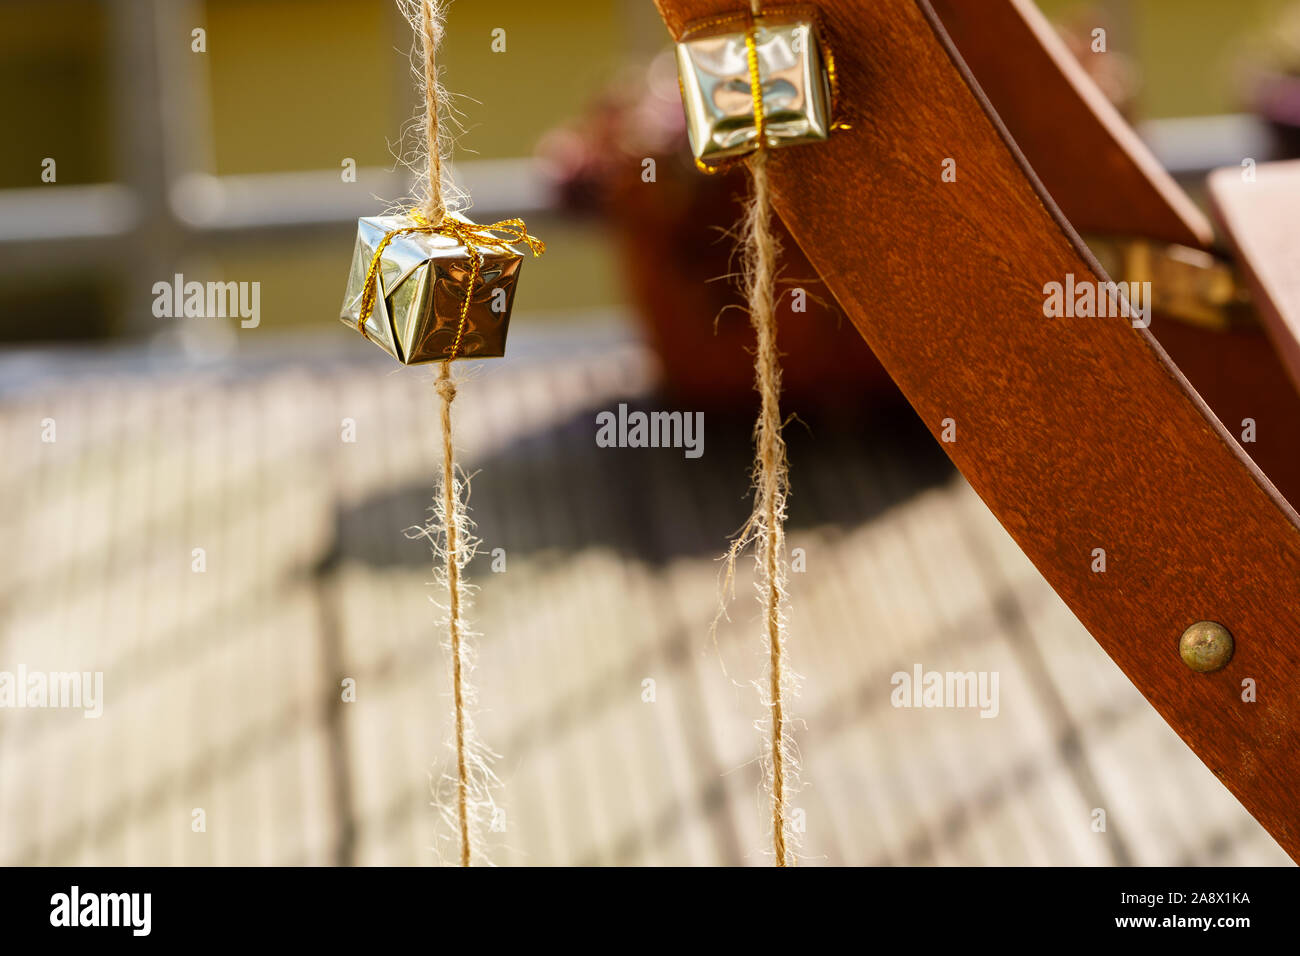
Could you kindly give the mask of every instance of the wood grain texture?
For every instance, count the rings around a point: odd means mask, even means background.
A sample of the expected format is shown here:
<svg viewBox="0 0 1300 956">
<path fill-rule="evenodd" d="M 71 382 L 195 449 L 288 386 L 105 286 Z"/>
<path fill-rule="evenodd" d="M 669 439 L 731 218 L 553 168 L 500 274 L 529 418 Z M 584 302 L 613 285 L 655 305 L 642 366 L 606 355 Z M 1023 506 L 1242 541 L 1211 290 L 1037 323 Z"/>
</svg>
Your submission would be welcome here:
<svg viewBox="0 0 1300 956">
<path fill-rule="evenodd" d="M 1079 231 L 1138 236 L 1204 248 L 1212 241 L 1212 226 L 1083 69 L 1032 0 L 932 0 L 944 28 L 1024 155 L 1067 219 Z"/>
<path fill-rule="evenodd" d="M 1155 314 L 1151 328 L 1160 344 L 1184 376 L 1234 436 L 1242 435 L 1247 418 L 1255 422 L 1254 440 L 1240 445 L 1289 503 L 1300 499 L 1300 394 L 1269 336 L 1258 325 L 1227 330 L 1210 330 Z"/>
<path fill-rule="evenodd" d="M 1237 253 L 1237 258 L 1260 315 L 1293 380 L 1300 389 L 1300 232 L 1296 225 L 1300 220 L 1300 160 L 1259 165 L 1254 182 L 1243 181 L 1241 168 L 1235 167 L 1215 170 L 1208 179 L 1207 187 L 1213 213 Z"/>
<path fill-rule="evenodd" d="M 1300 813 L 1292 793 L 1300 777 L 1295 688 L 1300 679 L 1300 531 L 1295 513 L 1239 448 L 1148 332 L 1121 318 L 1043 318 L 1044 285 L 1072 273 L 1079 282 L 1105 277 L 1020 155 L 924 0 L 840 0 L 822 5 L 823 24 L 837 57 L 845 118 L 853 125 L 824 144 L 776 151 L 769 163 L 777 210 L 825 282 L 935 436 L 947 417 L 957 422 L 957 441 L 941 446 L 1059 595 L 1156 709 L 1294 859 L 1300 855 Z M 1193 673 L 1178 660 L 1177 638 L 1188 625 L 1203 618 L 1223 622 L 1236 637 L 1236 654 L 1225 670 L 1207 675 Z M 736 0 L 656 0 L 674 36 L 691 20 L 737 8 Z M 940 181 L 941 162 L 957 159 L 957 183 Z M 1240 690 L 1246 677 L 1257 682 L 1258 701 L 1243 703 Z M 1095 547 L 1107 551 L 1106 573 L 1090 570 Z M 889 624 L 864 621 L 864 634 Z"/>
</svg>

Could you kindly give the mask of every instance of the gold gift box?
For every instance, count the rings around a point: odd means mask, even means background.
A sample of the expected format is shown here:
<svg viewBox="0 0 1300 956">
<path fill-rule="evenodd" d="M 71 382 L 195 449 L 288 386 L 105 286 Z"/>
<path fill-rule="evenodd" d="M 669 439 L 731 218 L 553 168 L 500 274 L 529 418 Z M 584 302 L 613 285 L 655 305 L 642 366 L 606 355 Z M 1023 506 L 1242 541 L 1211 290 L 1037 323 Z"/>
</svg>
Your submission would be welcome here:
<svg viewBox="0 0 1300 956">
<path fill-rule="evenodd" d="M 691 147 L 697 161 L 708 168 L 758 148 L 747 38 L 751 20 L 748 14 L 739 14 L 689 29 L 676 46 L 678 70 Z M 794 8 L 762 14 L 752 21 L 764 112 L 765 146 L 774 147 L 827 140 L 831 127 L 831 78 L 823 54 L 814 13 Z"/>
<path fill-rule="evenodd" d="M 378 286 L 373 309 L 365 324 L 366 336 L 403 364 L 411 365 L 443 360 L 451 356 L 472 271 L 470 251 L 453 237 L 424 233 L 396 235 L 383 251 L 376 279 Z M 481 259 L 480 278 L 471 291 L 465 329 L 456 358 L 476 359 L 503 356 L 511 311 L 523 255 L 511 245 L 475 245 Z M 357 328 L 367 272 L 376 249 L 389 232 L 416 224 L 412 218 L 400 215 L 361 218 L 341 316 L 344 323 Z M 469 220 L 453 213 L 454 217 L 468 224 Z"/>
</svg>

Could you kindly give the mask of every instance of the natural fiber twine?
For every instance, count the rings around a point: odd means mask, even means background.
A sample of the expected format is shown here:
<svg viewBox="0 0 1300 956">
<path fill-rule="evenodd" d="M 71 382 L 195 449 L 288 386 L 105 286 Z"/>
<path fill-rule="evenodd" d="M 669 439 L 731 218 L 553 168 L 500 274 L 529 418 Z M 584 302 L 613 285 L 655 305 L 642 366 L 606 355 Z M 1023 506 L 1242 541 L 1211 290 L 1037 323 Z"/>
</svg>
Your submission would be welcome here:
<svg viewBox="0 0 1300 956">
<path fill-rule="evenodd" d="M 457 393 L 449 359 L 442 361 L 434 389 L 440 402 L 443 466 L 439 498 L 435 499 L 434 522 L 425 531 L 434 543 L 437 575 L 446 588 L 447 647 L 451 658 L 456 766 L 454 824 L 459 840 L 459 864 L 468 867 L 482 851 L 477 839 L 477 817 L 492 806 L 490 787 L 495 781 L 487 762 L 489 755 L 475 737 L 470 711 L 475 698 L 470 681 L 472 662 L 464 616 L 468 605 L 468 589 L 462 572 L 476 550 L 464 498 L 464 481 L 457 481 L 451 408 Z M 423 110 L 424 160 L 427 165 L 425 194 L 420 211 L 429 223 L 441 223 L 447 211 L 443 192 L 439 105 L 444 94 L 437 81 L 436 52 L 443 31 L 444 17 L 443 0 L 419 0 L 418 5 L 407 0 L 402 7 L 421 41 Z"/>
<path fill-rule="evenodd" d="M 793 680 L 785 661 L 788 598 L 786 588 L 785 520 L 788 489 L 788 465 L 780 409 L 781 369 L 776 337 L 777 329 L 775 284 L 780 245 L 773 232 L 763 98 L 754 30 L 747 33 L 750 78 L 758 148 L 747 160 L 752 191 L 742 228 L 743 278 L 751 324 L 756 332 L 755 387 L 760 396 L 760 412 L 754 428 L 755 458 L 752 473 L 755 501 L 749 519 L 733 541 L 725 559 L 723 602 L 731 591 L 737 557 L 753 544 L 758 573 L 756 586 L 763 613 L 768 672 L 763 694 L 768 711 L 767 740 L 763 762 L 771 803 L 772 842 L 776 866 L 794 865 L 796 859 L 788 819 L 794 761 L 785 706 Z M 751 12 L 756 18 L 760 13 L 760 0 L 751 0 Z"/>
</svg>

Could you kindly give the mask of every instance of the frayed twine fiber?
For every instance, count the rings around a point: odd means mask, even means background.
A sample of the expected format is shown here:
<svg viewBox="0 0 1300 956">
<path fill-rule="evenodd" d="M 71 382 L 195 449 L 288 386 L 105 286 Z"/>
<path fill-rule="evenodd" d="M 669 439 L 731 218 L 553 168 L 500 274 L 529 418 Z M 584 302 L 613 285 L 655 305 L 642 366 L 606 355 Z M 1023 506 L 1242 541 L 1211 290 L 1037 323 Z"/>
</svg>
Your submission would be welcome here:
<svg viewBox="0 0 1300 956">
<path fill-rule="evenodd" d="M 476 549 L 465 502 L 465 483 L 456 479 L 451 408 L 457 393 L 450 360 L 443 361 L 434 388 L 440 400 L 443 464 L 441 494 L 435 500 L 433 527 L 424 529 L 434 547 L 437 574 L 447 593 L 446 615 L 447 647 L 451 658 L 455 756 L 456 760 L 454 825 L 459 837 L 459 861 L 461 866 L 471 866 L 477 844 L 477 819 L 485 807 L 494 809 L 489 790 L 496 781 L 488 765 L 490 753 L 477 742 L 470 711 L 476 699 L 470 679 L 472 657 L 464 615 L 468 607 L 468 587 L 464 581 L 464 569 Z M 423 155 L 416 165 L 423 166 L 425 186 L 421 209 L 428 222 L 441 222 L 447 211 L 443 189 L 443 147 L 440 136 L 440 107 L 447 96 L 438 81 L 435 54 L 443 32 L 445 19 L 443 0 L 399 0 L 399 4 L 420 41 L 421 67 L 415 73 L 424 102 L 423 130 Z"/>
<path fill-rule="evenodd" d="M 464 867 L 486 859 L 481 834 L 497 808 L 492 793 L 499 782 L 489 766 L 493 754 L 479 741 L 472 716 L 478 699 L 471 679 L 475 663 L 473 641 L 478 635 L 468 628 L 466 617 L 473 588 L 465 579 L 464 570 L 474 555 L 478 544 L 466 504 L 469 480 L 455 466 L 451 413 L 457 387 L 446 362 L 442 364 L 434 386 L 440 402 L 443 466 L 440 494 L 435 495 L 432 521 L 417 533 L 429 538 L 434 550 L 436 582 L 446 596 L 446 603 L 439 602 L 444 612 L 445 641 L 452 668 L 453 730 L 451 741 L 455 756 L 455 774 L 444 778 L 448 787 L 455 789 L 452 795 L 437 787 L 437 801 L 447 825 L 457 834 L 459 863 Z"/>
<path fill-rule="evenodd" d="M 454 472 L 454 449 L 450 408 L 456 396 L 456 386 L 450 376 L 450 362 L 442 362 L 436 390 L 441 400 L 441 429 L 443 438 L 442 521 L 444 530 L 445 568 L 448 597 L 448 631 L 452 660 L 454 716 L 457 769 L 457 806 L 461 848 L 460 861 L 462 866 L 469 866 L 471 861 L 471 840 L 469 820 L 469 782 L 466 755 L 465 733 L 466 723 L 465 706 L 461 571 L 464 564 L 460 549 L 467 536 L 460 534 L 460 525 L 469 520 L 459 495 Z"/>
<path fill-rule="evenodd" d="M 795 766 L 785 702 L 793 692 L 793 677 L 785 662 L 787 615 L 786 565 L 784 524 L 788 491 L 788 463 L 780 413 L 781 368 L 776 339 L 777 324 L 775 288 L 779 243 L 773 232 L 762 95 L 753 33 L 749 36 L 750 70 L 758 149 L 747 161 L 753 190 L 743 224 L 743 276 L 751 323 L 756 333 L 755 384 L 761 403 L 754 431 L 755 457 L 753 468 L 754 504 L 751 516 L 734 539 L 725 557 L 720 616 L 725 616 L 725 606 L 733 586 L 736 560 L 752 543 L 758 572 L 756 587 L 763 610 L 768 668 L 766 688 L 759 687 L 768 711 L 766 752 L 762 761 L 771 800 L 772 837 L 776 866 L 788 866 L 797 862 L 787 818 Z M 759 16 L 760 0 L 751 0 L 752 14 Z"/>
<path fill-rule="evenodd" d="M 440 3 L 435 10 L 435 0 L 422 0 L 420 32 L 423 54 L 423 90 L 425 102 L 425 133 L 426 145 L 428 194 L 424 207 L 425 216 L 430 222 L 439 223 L 447 210 L 442 197 L 442 164 L 441 145 L 439 141 L 439 105 L 440 87 L 437 80 L 435 60 L 435 52 L 441 36 L 445 19 Z"/>
<path fill-rule="evenodd" d="M 396 206 L 394 211 L 405 211 L 415 205 L 432 223 L 439 223 L 451 205 L 464 205 L 467 198 L 450 183 L 444 181 L 444 168 L 448 162 L 453 138 L 445 127 L 450 123 L 452 135 L 460 128 L 449 92 L 438 82 L 436 54 L 444 33 L 446 0 L 397 0 L 398 8 L 412 28 L 415 40 L 411 55 L 413 79 L 423 107 L 412 122 L 404 126 L 398 160 L 415 174 L 417 181 L 415 202 Z M 451 203 L 445 197 L 450 194 Z"/>
</svg>

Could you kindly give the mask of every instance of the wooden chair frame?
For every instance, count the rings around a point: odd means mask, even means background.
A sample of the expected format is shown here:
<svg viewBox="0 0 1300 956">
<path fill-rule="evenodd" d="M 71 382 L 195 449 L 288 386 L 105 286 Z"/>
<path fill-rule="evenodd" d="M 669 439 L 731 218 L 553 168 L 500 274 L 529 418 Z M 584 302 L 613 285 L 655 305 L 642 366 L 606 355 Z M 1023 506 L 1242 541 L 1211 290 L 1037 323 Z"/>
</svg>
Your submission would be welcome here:
<svg viewBox="0 0 1300 956">
<path fill-rule="evenodd" d="M 823 144 L 774 151 L 768 163 L 777 211 L 835 298 L 936 437 L 951 418 L 958 438 L 941 446 L 1062 599 L 1168 723 L 1293 858 L 1300 859 L 1300 740 L 1296 728 L 1300 680 L 1300 518 L 1150 331 L 1124 318 L 1047 318 L 1043 288 L 1051 281 L 1110 281 L 1075 229 L 1083 224 L 1198 245 L 1209 242 L 1208 225 L 1136 143 L 1077 81 L 1020 0 L 937 0 L 947 21 L 925 0 L 835 0 L 819 4 L 823 28 L 836 57 L 843 117 L 852 125 Z M 1023 132 L 1014 139 L 947 31 L 950 22 L 976 64 L 995 56 L 1058 78 L 1057 97 L 1069 105 L 1084 153 L 1074 161 L 1051 132 L 1034 137 L 1034 116 L 1022 99 L 1002 97 Z M 1210 674 L 1192 672 L 1180 659 L 1177 641 L 1186 627 L 1202 619 L 1223 623 L 1235 637 L 1236 651 L 1226 668 Z M 656 0 L 674 38 L 692 21 L 745 8 L 744 0 Z M 957 182 L 941 181 L 947 158 L 956 159 Z M 1094 549 L 1105 549 L 1106 572 L 1093 571 Z M 1042 182 L 1081 220 L 1072 224 Z M 1032 166 L 1017 141 L 1031 145 L 1041 160 Z M 1254 681 L 1256 700 L 1242 699 L 1246 680 Z M 996 55 L 980 35 L 1002 44 Z"/>
</svg>

